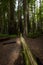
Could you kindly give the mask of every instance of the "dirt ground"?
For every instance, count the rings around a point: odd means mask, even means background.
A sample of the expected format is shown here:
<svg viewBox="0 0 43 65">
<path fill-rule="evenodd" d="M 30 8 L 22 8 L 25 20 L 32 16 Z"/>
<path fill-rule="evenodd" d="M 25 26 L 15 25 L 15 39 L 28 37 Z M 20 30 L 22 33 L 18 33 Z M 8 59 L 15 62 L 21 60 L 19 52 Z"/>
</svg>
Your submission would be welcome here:
<svg viewBox="0 0 43 65">
<path fill-rule="evenodd" d="M 30 48 L 32 53 L 37 57 L 39 58 L 39 59 L 42 63 L 43 65 L 43 36 L 41 36 L 39 37 L 34 39 L 30 38 L 25 38 Z"/>
<path fill-rule="evenodd" d="M 0 65 L 23 65 L 23 58 L 20 51 L 21 51 L 21 45 L 16 42 L 17 40 L 17 38 L 12 38 L 14 39 L 11 39 L 0 41 Z M 39 58 L 42 63 L 43 63 L 43 36 L 41 36 L 41 37 L 33 39 L 31 38 L 25 38 L 27 43 L 29 46 L 33 54 Z"/>
<path fill-rule="evenodd" d="M 23 61 L 22 56 L 20 51 L 21 49 L 21 45 L 17 43 L 16 44 L 16 39 L 10 39 L 8 40 L 4 40 L 0 42 L 0 65 L 23 65 Z"/>
</svg>

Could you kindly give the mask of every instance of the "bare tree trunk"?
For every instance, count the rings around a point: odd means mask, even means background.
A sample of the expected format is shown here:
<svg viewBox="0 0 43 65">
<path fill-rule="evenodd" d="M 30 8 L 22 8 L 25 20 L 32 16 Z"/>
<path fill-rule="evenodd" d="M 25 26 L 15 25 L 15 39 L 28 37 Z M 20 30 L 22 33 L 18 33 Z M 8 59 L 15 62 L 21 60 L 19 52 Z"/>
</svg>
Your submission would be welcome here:
<svg viewBox="0 0 43 65">
<path fill-rule="evenodd" d="M 18 36 L 20 33 L 20 6 L 19 3 L 20 5 L 20 0 L 18 0 Z"/>
<path fill-rule="evenodd" d="M 10 1 L 8 1 L 8 33 L 9 35 L 10 23 Z"/>
<path fill-rule="evenodd" d="M 40 31 L 42 34 L 42 22 L 41 15 L 42 17 L 41 12 L 42 12 L 41 9 L 41 0 L 40 1 Z"/>
<path fill-rule="evenodd" d="M 23 4 L 24 16 L 24 35 L 26 35 L 26 37 L 28 33 L 27 26 L 27 0 L 23 0 Z"/>
<path fill-rule="evenodd" d="M 9 18 L 9 33 L 12 34 L 14 33 L 14 0 L 10 0 L 9 3 L 9 9 L 8 7 L 9 11 L 9 16 L 8 14 Z"/>
<path fill-rule="evenodd" d="M 2 33 L 2 8 L 0 4 L 0 33 Z"/>
<path fill-rule="evenodd" d="M 3 6 L 3 1 L 1 1 L 0 8 L 0 33 L 3 33 L 4 25 L 4 21 L 3 14 L 4 12 L 3 13 L 3 8 L 2 4 Z"/>
<path fill-rule="evenodd" d="M 30 31 L 30 26 L 29 15 L 29 5 L 28 3 L 27 10 L 27 20 L 28 32 Z"/>
</svg>

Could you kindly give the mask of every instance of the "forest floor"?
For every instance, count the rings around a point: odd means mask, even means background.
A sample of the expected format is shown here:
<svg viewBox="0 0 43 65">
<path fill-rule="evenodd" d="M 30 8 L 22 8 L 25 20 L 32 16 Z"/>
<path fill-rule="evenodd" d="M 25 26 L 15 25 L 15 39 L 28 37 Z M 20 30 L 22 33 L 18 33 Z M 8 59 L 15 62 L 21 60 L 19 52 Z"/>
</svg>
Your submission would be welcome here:
<svg viewBox="0 0 43 65">
<path fill-rule="evenodd" d="M 16 42 L 20 40 L 17 38 L 12 38 L 14 39 L 10 38 L 12 39 L 8 39 L 6 40 L 0 41 L 0 65 L 23 65 L 23 61 L 22 56 L 20 50 L 21 52 L 21 45 Z M 19 59 L 19 60 L 18 61 L 18 59 Z"/>
<path fill-rule="evenodd" d="M 43 36 L 40 36 L 40 37 L 32 39 L 33 38 L 25 38 L 27 43 L 27 45 L 29 45 L 31 51 L 36 58 L 38 63 L 40 64 L 41 62 L 42 64 L 43 65 Z"/>
<path fill-rule="evenodd" d="M 19 38 L 9 38 L 9 39 L 7 38 L 5 40 L 0 40 L 0 65 L 23 65 L 23 59 L 20 51 L 21 51 L 21 45 L 17 43 L 17 40 L 19 40 Z M 25 38 L 26 39 L 26 41 L 30 48 L 32 52 L 38 58 L 40 59 L 40 61 L 43 63 L 43 36 L 33 39 L 32 38 Z M 43 65 L 43 64 L 42 65 Z"/>
</svg>

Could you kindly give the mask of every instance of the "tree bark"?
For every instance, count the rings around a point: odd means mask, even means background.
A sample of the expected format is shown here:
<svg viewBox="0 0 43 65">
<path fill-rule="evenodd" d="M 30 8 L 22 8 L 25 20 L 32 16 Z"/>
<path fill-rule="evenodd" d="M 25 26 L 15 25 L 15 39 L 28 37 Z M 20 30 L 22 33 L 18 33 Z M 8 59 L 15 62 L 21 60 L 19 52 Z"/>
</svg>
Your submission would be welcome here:
<svg viewBox="0 0 43 65">
<path fill-rule="evenodd" d="M 12 34 L 14 33 L 14 0 L 10 0 L 9 3 L 9 9 L 8 7 L 9 11 L 9 15 L 8 13 L 9 19 L 9 33 Z"/>
<path fill-rule="evenodd" d="M 28 33 L 27 26 L 27 0 L 23 0 L 23 4 L 24 16 L 24 35 L 26 35 L 26 37 Z"/>
</svg>

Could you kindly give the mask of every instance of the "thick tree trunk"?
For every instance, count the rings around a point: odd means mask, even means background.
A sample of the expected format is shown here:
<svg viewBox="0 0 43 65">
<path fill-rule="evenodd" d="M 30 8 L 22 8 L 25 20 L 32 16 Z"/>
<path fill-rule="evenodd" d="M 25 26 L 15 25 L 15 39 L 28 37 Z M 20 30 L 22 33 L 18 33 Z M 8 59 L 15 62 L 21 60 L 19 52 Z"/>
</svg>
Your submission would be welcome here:
<svg viewBox="0 0 43 65">
<path fill-rule="evenodd" d="M 9 8 L 8 6 L 9 12 L 8 11 L 9 15 L 8 13 L 9 20 L 9 33 L 12 34 L 14 33 L 14 0 L 10 0 L 9 3 Z"/>
</svg>

